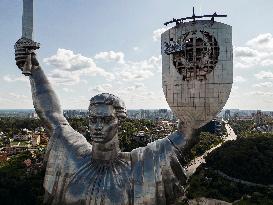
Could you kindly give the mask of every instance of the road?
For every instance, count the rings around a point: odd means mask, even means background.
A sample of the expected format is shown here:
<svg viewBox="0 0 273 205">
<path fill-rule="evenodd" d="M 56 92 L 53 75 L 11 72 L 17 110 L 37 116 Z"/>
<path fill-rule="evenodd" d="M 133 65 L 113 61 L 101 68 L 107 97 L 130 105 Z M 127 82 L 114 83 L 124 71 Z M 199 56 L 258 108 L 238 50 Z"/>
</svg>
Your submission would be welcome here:
<svg viewBox="0 0 273 205">
<path fill-rule="evenodd" d="M 243 184 L 250 186 L 255 186 L 259 187 L 268 188 L 268 187 L 273 188 L 273 185 L 266 185 L 252 182 L 244 180 L 243 180 L 236 178 L 230 176 L 224 173 L 219 170 L 214 170 L 214 172 L 231 181 Z"/>
<path fill-rule="evenodd" d="M 221 145 L 227 141 L 234 140 L 238 139 L 237 138 L 237 135 L 235 134 L 233 130 L 230 126 L 230 125 L 226 123 L 225 126 L 225 127 L 227 131 L 227 137 L 224 138 L 224 142 L 219 144 L 211 149 L 206 151 L 202 156 L 196 158 L 190 162 L 188 167 L 186 167 L 186 174 L 187 176 L 191 176 L 201 164 L 206 163 L 204 158 L 208 155 L 207 154 L 211 152 L 215 149 L 221 146 L 223 146 Z"/>
</svg>

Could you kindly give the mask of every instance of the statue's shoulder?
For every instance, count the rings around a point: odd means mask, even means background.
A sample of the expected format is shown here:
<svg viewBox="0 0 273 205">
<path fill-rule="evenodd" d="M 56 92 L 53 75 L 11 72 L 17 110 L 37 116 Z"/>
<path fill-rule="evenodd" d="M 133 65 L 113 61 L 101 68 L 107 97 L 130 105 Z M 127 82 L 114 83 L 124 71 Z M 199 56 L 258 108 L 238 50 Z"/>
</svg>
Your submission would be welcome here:
<svg viewBox="0 0 273 205">
<path fill-rule="evenodd" d="M 147 158 L 148 157 L 158 158 L 158 157 L 162 160 L 166 159 L 175 153 L 179 153 L 175 151 L 182 149 L 181 148 L 185 145 L 185 139 L 182 133 L 177 131 L 176 131 L 172 133 L 167 137 L 163 138 L 162 138 L 147 144 L 148 145 L 144 147 L 140 147 L 135 149 L 130 152 L 130 156 L 133 162 L 134 161 L 140 161 Z"/>
<path fill-rule="evenodd" d="M 53 132 L 53 137 L 63 137 L 68 138 L 66 137 L 73 138 L 77 137 L 81 137 L 79 138 L 84 137 L 84 136 L 75 130 L 69 125 L 71 124 L 61 124 L 57 126 L 56 126 Z"/>
<path fill-rule="evenodd" d="M 164 139 L 159 139 L 150 143 L 147 144 L 147 146 L 137 148 L 131 151 L 130 154 L 132 161 L 137 161 L 145 159 L 147 159 L 147 157 L 151 157 L 153 156 L 166 154 L 166 152 L 171 151 L 172 147 L 171 141 L 166 138 L 162 138 Z"/>
<path fill-rule="evenodd" d="M 59 147 L 58 143 L 59 144 L 65 149 L 69 149 L 70 151 L 74 151 L 76 154 L 81 156 L 90 154 L 92 150 L 92 145 L 88 142 L 84 136 L 75 130 L 68 124 L 63 124 L 58 126 L 54 129 L 53 135 L 51 140 L 52 142 L 52 146 L 56 146 Z"/>
</svg>

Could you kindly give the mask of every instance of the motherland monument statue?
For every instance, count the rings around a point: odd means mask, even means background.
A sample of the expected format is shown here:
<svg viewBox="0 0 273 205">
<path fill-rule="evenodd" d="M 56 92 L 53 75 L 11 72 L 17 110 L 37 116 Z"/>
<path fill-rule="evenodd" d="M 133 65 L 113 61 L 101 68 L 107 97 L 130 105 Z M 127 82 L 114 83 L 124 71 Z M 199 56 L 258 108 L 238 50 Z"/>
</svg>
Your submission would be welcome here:
<svg viewBox="0 0 273 205">
<path fill-rule="evenodd" d="M 186 181 L 185 171 L 181 163 L 183 147 L 191 136 L 192 130 L 197 128 L 209 121 L 221 110 L 229 94 L 232 82 L 232 62 L 232 50 L 223 50 L 230 49 L 231 42 L 230 27 L 226 25 L 212 21 L 197 21 L 185 23 L 179 22 L 172 28 L 162 34 L 163 86 L 167 101 L 174 112 L 181 120 L 177 131 L 164 138 L 150 143 L 145 147 L 141 147 L 128 152 L 121 152 L 119 148 L 118 128 L 122 120 L 126 118 L 126 108 L 124 102 L 116 96 L 108 93 L 99 94 L 91 98 L 89 108 L 89 126 L 91 137 L 91 144 L 84 137 L 72 128 L 64 116 L 58 99 L 41 67 L 34 51 L 41 46 L 32 40 L 33 24 L 33 0 L 24 0 L 23 25 L 23 31 L 22 38 L 15 43 L 15 54 L 16 64 L 30 80 L 33 103 L 36 111 L 50 135 L 50 139 L 47 149 L 47 164 L 44 182 L 46 204 L 65 204 L 136 205 L 145 204 L 158 205 L 172 204 L 178 196 L 180 196 Z M 231 55 L 229 59 L 224 59 L 227 54 Z M 220 34 L 215 33 L 220 26 Z M 220 36 L 225 34 L 225 38 Z"/>
</svg>

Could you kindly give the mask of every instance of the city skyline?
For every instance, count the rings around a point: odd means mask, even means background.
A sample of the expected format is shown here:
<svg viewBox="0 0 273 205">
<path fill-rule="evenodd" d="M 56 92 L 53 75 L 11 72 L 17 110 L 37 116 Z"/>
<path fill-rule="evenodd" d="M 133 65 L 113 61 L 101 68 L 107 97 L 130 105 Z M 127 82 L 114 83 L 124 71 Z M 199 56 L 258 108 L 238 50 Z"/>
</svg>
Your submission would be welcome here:
<svg viewBox="0 0 273 205">
<path fill-rule="evenodd" d="M 45 2 L 37 1 L 35 7 L 35 40 L 41 43 L 41 49 L 37 52 L 40 62 L 58 94 L 64 109 L 87 109 L 90 97 L 101 92 L 108 92 L 120 96 L 125 102 L 129 109 L 169 108 L 166 102 L 161 86 L 161 70 L 160 35 L 166 28 L 163 23 L 173 18 L 178 18 L 192 15 L 192 6 L 195 6 L 195 14 L 211 14 L 215 12 L 228 15 L 229 17 L 216 20 L 233 26 L 234 66 L 234 82 L 230 97 L 225 107 L 228 108 L 272 110 L 273 96 L 272 88 L 273 84 L 273 28 L 266 25 L 272 25 L 273 21 L 270 13 L 273 8 L 273 3 L 268 1 L 239 1 L 190 1 L 186 4 L 181 1 L 150 1 L 126 2 L 121 0 L 113 2 L 91 1 L 68 2 L 63 0 L 57 1 L 50 0 Z M 3 0 L 0 4 L 2 29 L 0 43 L 3 47 L 0 52 L 0 61 L 1 65 L 0 74 L 0 109 L 13 108 L 33 108 L 28 80 L 15 66 L 13 45 L 21 35 L 22 1 L 13 1 Z"/>
</svg>

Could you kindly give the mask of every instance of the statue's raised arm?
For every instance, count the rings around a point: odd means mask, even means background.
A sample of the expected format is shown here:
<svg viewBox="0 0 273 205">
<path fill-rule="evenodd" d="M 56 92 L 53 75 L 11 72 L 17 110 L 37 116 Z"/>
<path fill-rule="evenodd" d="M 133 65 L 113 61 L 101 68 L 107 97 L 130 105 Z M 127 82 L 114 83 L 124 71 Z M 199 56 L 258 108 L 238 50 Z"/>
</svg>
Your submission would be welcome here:
<svg viewBox="0 0 273 205">
<path fill-rule="evenodd" d="M 47 148 L 47 156 L 46 154 L 47 165 L 44 183 L 46 194 L 45 201 L 52 203 L 57 200 L 52 198 L 55 190 L 58 192 L 54 194 L 57 196 L 69 177 L 74 174 L 76 170 L 84 164 L 87 158 L 91 154 L 92 147 L 86 140 L 84 136 L 73 129 L 64 116 L 58 98 L 45 74 L 40 66 L 35 53 L 31 50 L 21 47 L 15 44 L 15 55 L 16 65 L 24 72 L 25 67 L 31 65 L 28 73 L 30 81 L 33 101 L 34 106 L 37 113 L 43 124 L 47 129 L 50 135 L 50 139 Z"/>
<path fill-rule="evenodd" d="M 59 147 L 57 151 L 61 153 L 62 152 L 61 148 L 59 144 L 62 144 L 63 149 L 70 149 L 71 153 L 75 155 L 83 155 L 91 150 L 91 145 L 86 141 L 85 137 L 76 131 L 71 127 L 66 119 L 63 114 L 58 98 L 49 81 L 43 71 L 39 63 L 33 50 L 21 46 L 21 38 L 15 45 L 15 55 L 16 65 L 22 70 L 24 74 L 29 76 L 31 87 L 33 102 L 36 111 L 43 124 L 47 129 L 51 137 L 48 148 L 49 151 L 52 147 L 52 146 Z M 30 69 L 28 69 L 27 74 L 25 68 L 29 66 L 30 64 Z"/>
<path fill-rule="evenodd" d="M 26 63 L 27 56 L 31 54 L 31 62 L 32 66 L 31 73 L 29 77 L 31 85 L 32 94 L 33 102 L 35 109 L 38 115 L 48 129 L 50 134 L 53 134 L 54 129 L 61 125 L 68 124 L 68 123 L 64 116 L 57 96 L 49 82 L 40 65 L 38 61 L 34 52 L 26 53 L 26 49 L 18 47 L 15 51 L 15 57 L 17 65 L 21 70 Z"/>
</svg>

